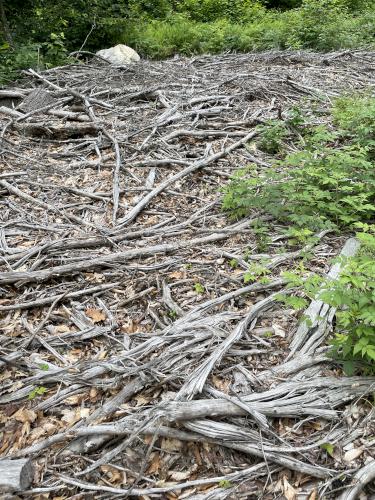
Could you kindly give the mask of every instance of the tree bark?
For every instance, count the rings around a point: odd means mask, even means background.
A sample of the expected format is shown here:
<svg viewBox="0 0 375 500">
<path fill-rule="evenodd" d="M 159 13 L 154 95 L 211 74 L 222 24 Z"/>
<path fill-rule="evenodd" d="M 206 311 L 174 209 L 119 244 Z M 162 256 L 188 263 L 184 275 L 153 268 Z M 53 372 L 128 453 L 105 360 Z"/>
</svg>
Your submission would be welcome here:
<svg viewBox="0 0 375 500">
<path fill-rule="evenodd" d="M 9 26 L 9 25 L 5 10 L 4 1 L 0 0 L 0 13 L 1 29 L 4 35 L 5 40 L 8 42 L 11 47 L 14 47 L 13 40 Z"/>
<path fill-rule="evenodd" d="M 33 469 L 31 459 L 6 460 L 0 460 L 0 492 L 17 492 L 25 490 L 29 487 L 32 481 L 33 473 Z"/>
</svg>

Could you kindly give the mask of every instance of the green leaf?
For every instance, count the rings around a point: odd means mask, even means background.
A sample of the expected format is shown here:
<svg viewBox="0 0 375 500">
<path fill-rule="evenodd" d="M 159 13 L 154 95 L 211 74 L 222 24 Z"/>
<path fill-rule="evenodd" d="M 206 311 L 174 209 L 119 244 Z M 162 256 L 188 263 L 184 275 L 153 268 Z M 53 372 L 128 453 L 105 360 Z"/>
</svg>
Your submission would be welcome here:
<svg viewBox="0 0 375 500">
<path fill-rule="evenodd" d="M 230 488 L 232 487 L 232 483 L 228 480 L 224 480 L 226 479 L 219 481 L 219 486 L 223 488 Z"/>
<path fill-rule="evenodd" d="M 40 387 L 37 387 L 30 392 L 28 396 L 29 400 L 32 400 L 39 395 L 43 395 L 46 391 L 47 393 L 47 388 L 42 386 L 38 386 Z"/>
<path fill-rule="evenodd" d="M 198 282 L 194 284 L 194 290 L 199 294 L 203 294 L 205 291 L 205 289 L 203 285 Z"/>
<path fill-rule="evenodd" d="M 348 376 L 353 376 L 355 372 L 355 365 L 353 361 L 344 361 L 343 364 L 343 369 L 344 373 Z"/>
<path fill-rule="evenodd" d="M 333 457 L 334 447 L 334 445 L 330 443 L 324 443 L 319 446 L 324 450 L 332 457 Z"/>
</svg>

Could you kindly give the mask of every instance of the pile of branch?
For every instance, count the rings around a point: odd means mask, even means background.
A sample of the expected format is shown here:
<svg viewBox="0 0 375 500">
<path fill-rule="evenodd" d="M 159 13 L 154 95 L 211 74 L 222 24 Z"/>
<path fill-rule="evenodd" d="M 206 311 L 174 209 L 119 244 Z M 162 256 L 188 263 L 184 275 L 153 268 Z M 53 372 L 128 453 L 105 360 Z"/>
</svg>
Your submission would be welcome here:
<svg viewBox="0 0 375 500">
<path fill-rule="evenodd" d="M 279 273 L 309 252 L 313 255 L 307 265 L 335 280 L 342 269 L 330 261 L 340 252 L 350 257 L 358 250 L 358 243 L 322 231 L 310 247 L 285 250 L 280 228 L 271 221 L 269 255 L 259 252 L 253 223 L 265 220 L 258 212 L 241 221 L 229 221 L 220 208 L 221 189 L 237 168 L 253 163 L 266 167 L 273 159 L 256 148 L 257 125 L 271 118 L 283 118 L 290 107 L 307 99 L 318 103 L 324 112 L 332 97 L 351 90 L 371 86 L 375 61 L 373 53 L 347 51 L 328 55 L 285 52 L 176 59 L 117 68 L 96 61 L 39 72 L 29 70 L 14 88 L 0 91 L 1 146 L 0 209 L 0 421 L 3 427 L 0 445 L 0 489 L 36 498 L 40 495 L 68 497 L 91 490 L 97 498 L 247 498 L 287 496 L 355 498 L 374 477 L 374 463 L 371 459 L 373 414 L 365 397 L 375 391 L 374 377 L 345 377 L 327 354 L 326 339 L 333 330 L 335 311 L 317 299 L 306 310 L 309 321 L 299 321 L 294 312 L 283 308 L 277 299 L 285 284 Z M 267 262 L 271 280 L 244 285 L 243 277 L 251 261 Z"/>
</svg>

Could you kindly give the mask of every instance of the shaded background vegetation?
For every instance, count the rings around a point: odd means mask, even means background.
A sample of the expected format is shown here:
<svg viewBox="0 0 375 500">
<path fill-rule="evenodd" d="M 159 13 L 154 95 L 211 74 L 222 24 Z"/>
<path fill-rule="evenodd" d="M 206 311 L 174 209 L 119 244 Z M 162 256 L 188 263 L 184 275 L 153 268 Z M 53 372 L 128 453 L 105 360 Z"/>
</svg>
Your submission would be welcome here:
<svg viewBox="0 0 375 500">
<path fill-rule="evenodd" d="M 168 57 L 174 54 L 216 53 L 227 50 L 236 51 L 245 51 L 274 49 L 310 49 L 324 51 L 346 48 L 374 46 L 375 20 L 375 6 L 371 0 L 161 0 L 61 0 L 0 0 L 0 82 L 4 83 L 15 76 L 20 68 L 31 67 L 43 68 L 66 63 L 70 52 L 78 50 L 84 46 L 85 50 L 93 51 L 118 43 L 125 43 L 132 46 L 143 56 L 158 58 Z"/>
</svg>

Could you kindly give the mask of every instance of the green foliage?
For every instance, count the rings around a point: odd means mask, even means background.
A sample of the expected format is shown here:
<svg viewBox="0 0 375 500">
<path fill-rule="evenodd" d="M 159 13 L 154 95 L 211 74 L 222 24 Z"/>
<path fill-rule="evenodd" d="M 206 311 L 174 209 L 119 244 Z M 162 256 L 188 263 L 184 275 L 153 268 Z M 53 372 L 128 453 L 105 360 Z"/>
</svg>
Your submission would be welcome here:
<svg viewBox="0 0 375 500">
<path fill-rule="evenodd" d="M 228 187 L 223 202 L 223 208 L 238 216 L 243 216 L 254 209 L 259 209 L 270 214 L 281 221 L 287 222 L 313 230 L 324 227 L 346 226 L 361 220 L 370 220 L 375 212 L 375 169 L 368 159 L 366 150 L 352 146 L 339 149 L 324 148 L 319 152 L 306 150 L 291 154 L 272 168 L 261 171 L 249 169 L 249 176 L 241 179 L 235 178 Z"/>
<path fill-rule="evenodd" d="M 375 226 L 372 226 L 372 233 L 360 233 L 356 235 L 361 242 L 361 252 L 356 257 L 341 259 L 343 270 L 338 280 L 333 282 L 327 281 L 323 283 L 323 291 L 319 298 L 334 307 L 338 308 L 336 331 L 332 344 L 332 355 L 346 361 L 346 370 L 354 369 L 356 362 L 363 361 L 367 364 L 363 368 L 368 372 L 375 372 L 375 310 L 374 306 L 375 298 Z"/>
<path fill-rule="evenodd" d="M 342 361 L 344 370 L 349 376 L 358 371 L 362 371 L 366 373 L 375 373 L 375 310 L 374 306 L 375 298 L 375 226 L 364 224 L 356 224 L 364 230 L 356 235 L 361 243 L 361 250 L 357 256 L 348 258 L 342 257 L 337 260 L 341 263 L 342 272 L 337 280 L 323 279 L 315 274 L 303 279 L 299 273 L 285 272 L 282 276 L 289 281 L 289 287 L 294 288 L 299 287 L 309 298 L 317 298 L 337 309 L 336 318 L 336 327 L 334 337 L 331 341 L 331 349 L 330 353 L 335 359 Z M 298 296 L 280 294 L 278 299 L 288 306 L 298 310 L 306 308 L 308 301 Z"/>
<path fill-rule="evenodd" d="M 187 14 L 190 19 L 199 22 L 211 22 L 220 19 L 225 19 L 237 22 L 243 22 L 263 15 L 265 11 L 264 7 L 260 3 L 255 0 L 183 0 L 177 3 L 177 11 Z"/>
<path fill-rule="evenodd" d="M 58 33 L 51 33 L 48 41 L 41 45 L 44 49 L 45 57 L 48 62 L 46 62 L 46 67 L 50 67 L 56 65 L 62 64 L 67 62 L 67 50 L 65 46 L 65 36 L 63 32 Z"/>
<path fill-rule="evenodd" d="M 281 221 L 290 223 L 299 229 L 290 229 L 300 240 L 310 236 L 311 231 L 327 227 L 333 228 L 350 226 L 357 222 L 364 222 L 372 219 L 375 213 L 375 171 L 371 156 L 375 126 L 375 98 L 358 99 L 358 108 L 352 103 L 356 100 L 339 100 L 333 108 L 334 122 L 345 128 L 334 131 L 325 126 L 309 127 L 300 123 L 298 134 L 303 133 L 307 139 L 298 145 L 304 148 L 290 154 L 267 169 L 251 165 L 236 175 L 225 191 L 223 202 L 223 208 L 236 217 L 245 216 L 255 208 L 269 214 Z M 269 129 L 262 127 L 261 133 L 266 136 L 267 143 L 272 145 L 273 138 L 282 136 L 286 138 L 286 129 L 292 125 L 275 120 L 275 124 L 268 124 Z M 279 148 L 280 142 L 275 140 L 274 144 Z M 351 140 L 359 144 L 351 145 Z M 340 145 L 334 142 L 340 140 Z"/>
<path fill-rule="evenodd" d="M 229 2 L 225 0 L 187 0 L 178 4 L 177 11 L 165 18 L 144 23 L 128 23 L 121 37 L 122 42 L 136 47 L 139 52 L 152 57 L 161 58 L 178 53 L 190 55 L 200 53 L 217 53 L 225 50 L 246 51 L 277 49 L 310 49 L 324 51 L 349 48 L 374 46 L 375 10 L 373 4 L 352 10 L 347 6 L 348 2 L 329 0 L 306 0 L 301 7 L 281 12 L 266 10 L 255 2 L 249 2 L 247 8 L 243 8 L 244 2 Z"/>
<path fill-rule="evenodd" d="M 271 241 L 270 237 L 269 236 L 269 229 L 268 225 L 262 222 L 261 220 L 257 219 L 253 224 L 252 226 L 255 237 L 256 235 L 257 245 L 257 251 L 259 252 L 263 252 L 267 250 Z"/>
<path fill-rule="evenodd" d="M 232 269 L 236 269 L 238 266 L 238 262 L 237 260 L 233 258 L 233 259 L 230 260 L 229 265 L 230 265 Z"/>
<path fill-rule="evenodd" d="M 42 386 L 38 386 L 30 392 L 28 396 L 29 400 L 33 400 L 34 399 L 38 396 L 45 394 L 47 392 L 47 388 Z"/>
<path fill-rule="evenodd" d="M 324 51 L 343 48 L 374 47 L 375 9 L 371 0 L 231 0 L 117 0 L 62 0 L 56 3 L 49 0 L 14 0 L 3 3 L 9 27 L 3 26 L 3 41 L 0 28 L 0 44 L 8 39 L 10 33 L 14 41 L 12 49 L 3 54 L 4 48 L 0 50 L 0 72 L 2 66 L 3 82 L 16 75 L 17 70 L 31 66 L 41 68 L 66 62 L 64 56 L 85 44 L 85 49 L 93 51 L 119 43 L 126 43 L 148 57 L 163 58 L 177 54 L 217 53 L 224 51 L 247 51 L 275 49 L 299 49 L 304 48 Z"/>
<path fill-rule="evenodd" d="M 293 114 L 294 123 L 276 121 L 260 129 L 268 144 L 275 137 L 282 137 L 295 142 L 292 149 L 301 148 L 274 163 L 270 168 L 260 168 L 253 164 L 237 173 L 224 191 L 223 208 L 236 217 L 247 215 L 255 209 L 269 214 L 279 221 L 288 225 L 286 234 L 292 238 L 291 243 L 305 244 L 312 241 L 314 231 L 321 228 L 350 229 L 358 228 L 362 231 L 357 235 L 362 245 L 362 250 L 356 257 L 341 259 L 342 272 L 338 280 L 324 280 L 315 275 L 308 277 L 302 263 L 297 271 L 283 273 L 284 278 L 289 281 L 289 288 L 300 290 L 309 298 L 317 297 L 337 309 L 337 321 L 335 335 L 331 343 L 331 355 L 342 361 L 345 372 L 351 374 L 359 370 L 369 373 L 375 373 L 375 226 L 371 224 L 375 215 L 375 181 L 374 148 L 375 124 L 375 98 L 365 95 L 337 99 L 332 109 L 334 129 L 328 125 L 308 126 L 299 112 Z M 305 298 L 291 294 L 281 294 L 278 298 L 288 306 L 298 310 L 306 308 L 307 302 Z M 245 281 L 264 279 L 262 265 L 245 274 Z M 280 142 L 275 141 L 278 153 Z M 262 225 L 256 228 L 262 233 Z"/>
<path fill-rule="evenodd" d="M 205 288 L 204 287 L 201 283 L 198 282 L 194 284 L 194 288 L 195 292 L 199 294 L 203 294 L 205 292 Z"/>
<path fill-rule="evenodd" d="M 263 151 L 270 154 L 275 154 L 281 152 L 283 148 L 283 140 L 287 138 L 290 135 L 284 121 L 278 120 L 269 120 L 266 125 L 259 127 L 259 131 L 261 132 L 261 138 L 258 142 L 258 147 Z"/>
<path fill-rule="evenodd" d="M 360 95 L 353 97 L 343 97 L 336 100 L 333 110 L 334 121 L 347 137 L 354 140 L 359 144 L 373 151 L 375 147 L 375 99 L 369 95 Z"/>
<path fill-rule="evenodd" d="M 251 263 L 249 266 L 248 270 L 245 272 L 244 277 L 244 283 L 252 282 L 254 281 L 258 281 L 261 283 L 268 283 L 270 279 L 266 278 L 270 271 L 266 266 L 259 263 Z"/>
<path fill-rule="evenodd" d="M 290 243 L 294 245 L 295 244 L 300 243 L 305 244 L 313 242 L 314 238 L 313 235 L 314 233 L 310 229 L 301 227 L 289 227 L 285 232 L 285 233 L 289 238 L 290 236 Z"/>
<path fill-rule="evenodd" d="M 292 309 L 297 311 L 302 310 L 306 308 L 308 304 L 307 300 L 301 297 L 290 295 L 284 294 L 280 294 L 277 296 L 277 300 L 278 300 L 288 307 Z"/>
<path fill-rule="evenodd" d="M 334 451 L 334 445 L 330 443 L 324 443 L 320 445 L 321 448 L 326 451 L 329 455 L 333 457 Z"/>
<path fill-rule="evenodd" d="M 230 488 L 232 487 L 232 483 L 228 480 L 227 480 L 223 479 L 225 480 L 220 480 L 219 482 L 219 486 L 222 488 Z"/>
</svg>

